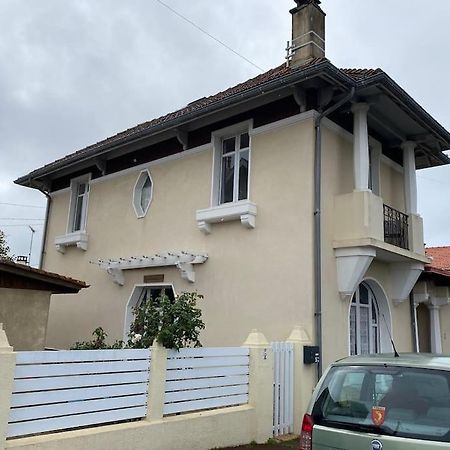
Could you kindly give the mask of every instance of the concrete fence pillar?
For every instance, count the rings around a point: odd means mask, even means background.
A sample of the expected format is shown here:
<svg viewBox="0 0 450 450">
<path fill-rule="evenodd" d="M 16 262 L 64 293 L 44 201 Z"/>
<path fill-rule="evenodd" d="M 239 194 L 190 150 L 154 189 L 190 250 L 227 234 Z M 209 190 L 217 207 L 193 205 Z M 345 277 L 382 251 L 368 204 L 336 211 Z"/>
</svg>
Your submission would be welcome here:
<svg viewBox="0 0 450 450">
<path fill-rule="evenodd" d="M 301 430 L 303 416 L 310 401 L 311 395 L 316 383 L 316 374 L 317 368 L 315 364 L 308 366 L 303 363 L 303 346 L 312 344 L 311 340 L 306 330 L 301 326 L 295 326 L 286 342 L 292 343 L 294 347 L 294 434 L 300 434 Z"/>
<path fill-rule="evenodd" d="M 152 421 L 161 420 L 163 416 L 165 392 L 167 365 L 167 349 L 165 348 L 155 340 L 151 348 L 150 380 L 149 386 L 148 405 L 147 420 Z"/>
<path fill-rule="evenodd" d="M 16 362 L 14 350 L 9 344 L 5 331 L 3 329 L 3 324 L 0 322 L 0 450 L 4 450 L 5 448 L 7 430 L 10 411 L 11 399 L 14 378 L 15 362 Z"/>
<path fill-rule="evenodd" d="M 263 334 L 257 330 L 252 330 L 242 346 L 249 348 L 250 358 L 249 393 L 249 405 L 255 407 L 255 417 L 254 440 L 258 443 L 264 443 L 273 436 L 273 356 L 271 346 Z"/>
</svg>

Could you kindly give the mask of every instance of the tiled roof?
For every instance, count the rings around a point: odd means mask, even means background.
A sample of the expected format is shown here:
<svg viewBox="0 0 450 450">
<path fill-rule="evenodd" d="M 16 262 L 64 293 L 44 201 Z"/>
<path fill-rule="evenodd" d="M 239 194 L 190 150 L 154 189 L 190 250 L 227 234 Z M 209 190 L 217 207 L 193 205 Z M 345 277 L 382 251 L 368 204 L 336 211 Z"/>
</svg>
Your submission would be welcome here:
<svg viewBox="0 0 450 450">
<path fill-rule="evenodd" d="M 426 255 L 432 258 L 432 262 L 429 265 L 431 268 L 443 270 L 450 271 L 450 246 L 446 246 L 444 247 L 434 247 L 426 248 Z"/>
<path fill-rule="evenodd" d="M 23 264 L 15 263 L 7 259 L 0 258 L 0 272 L 15 273 L 25 277 L 38 278 L 49 283 L 57 285 L 70 285 L 70 287 L 78 290 L 89 287 L 85 282 L 55 273 L 33 268 Z"/>
<path fill-rule="evenodd" d="M 154 127 L 165 124 L 194 112 L 200 111 L 221 101 L 238 95 L 257 87 L 263 86 L 267 83 L 290 75 L 296 72 L 300 73 L 306 69 L 324 62 L 330 62 L 325 58 L 315 58 L 298 67 L 289 67 L 284 64 L 230 88 L 208 97 L 204 97 L 190 103 L 186 106 L 182 108 L 155 119 L 140 124 L 94 144 L 86 147 L 74 153 L 67 155 L 32 172 L 28 176 L 32 177 L 43 170 L 52 168 L 52 167 L 84 156 L 95 155 L 97 151 L 127 140 Z M 364 80 L 370 77 L 383 72 L 379 69 L 340 69 L 341 72 L 356 81 Z"/>
</svg>

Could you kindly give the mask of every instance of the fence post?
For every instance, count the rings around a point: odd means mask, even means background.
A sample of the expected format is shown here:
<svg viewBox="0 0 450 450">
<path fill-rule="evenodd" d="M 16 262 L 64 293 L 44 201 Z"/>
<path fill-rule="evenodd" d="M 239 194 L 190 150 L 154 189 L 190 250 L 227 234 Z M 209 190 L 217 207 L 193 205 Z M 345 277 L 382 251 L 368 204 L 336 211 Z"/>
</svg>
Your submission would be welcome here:
<svg viewBox="0 0 450 450">
<path fill-rule="evenodd" d="M 167 349 L 165 348 L 155 340 L 151 348 L 150 380 L 149 385 L 148 405 L 147 420 L 153 421 L 162 419 L 164 414 L 163 412 L 164 408 L 165 391 L 167 364 Z"/>
<path fill-rule="evenodd" d="M 258 443 L 265 443 L 273 434 L 273 356 L 271 347 L 264 334 L 253 329 L 242 346 L 249 348 L 250 360 L 249 391 L 249 404 L 255 408 L 255 441 Z"/>
<path fill-rule="evenodd" d="M 291 333 L 286 341 L 294 345 L 294 434 L 300 434 L 302 424 L 303 416 L 307 409 L 316 380 L 316 365 L 306 366 L 303 362 L 303 345 L 311 345 L 311 340 L 306 330 L 301 326 L 295 326 Z"/>
<path fill-rule="evenodd" d="M 11 399 L 13 386 L 15 365 L 15 354 L 12 347 L 10 346 L 5 332 L 3 329 L 3 324 L 0 322 L 0 450 L 4 450 L 5 448 L 6 436 L 10 411 Z"/>
</svg>

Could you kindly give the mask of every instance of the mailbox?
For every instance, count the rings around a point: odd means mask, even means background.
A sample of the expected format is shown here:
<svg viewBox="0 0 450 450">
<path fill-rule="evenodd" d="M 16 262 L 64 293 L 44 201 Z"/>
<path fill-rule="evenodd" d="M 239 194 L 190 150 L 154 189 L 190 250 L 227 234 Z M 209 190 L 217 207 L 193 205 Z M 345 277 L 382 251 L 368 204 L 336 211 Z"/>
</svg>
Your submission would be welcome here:
<svg viewBox="0 0 450 450">
<path fill-rule="evenodd" d="M 304 358 L 303 363 L 309 365 L 319 363 L 320 357 L 320 351 L 319 346 L 304 346 Z"/>
</svg>

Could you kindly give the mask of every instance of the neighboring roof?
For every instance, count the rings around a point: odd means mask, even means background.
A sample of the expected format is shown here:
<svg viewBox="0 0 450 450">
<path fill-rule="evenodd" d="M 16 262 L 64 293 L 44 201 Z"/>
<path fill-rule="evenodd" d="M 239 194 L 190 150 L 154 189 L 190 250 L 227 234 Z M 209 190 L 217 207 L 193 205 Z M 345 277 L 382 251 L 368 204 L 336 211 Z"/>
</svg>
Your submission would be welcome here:
<svg viewBox="0 0 450 450">
<path fill-rule="evenodd" d="M 355 356 L 347 357 L 334 363 L 335 366 L 350 365 L 368 365 L 399 366 L 440 369 L 450 371 L 450 356 L 421 353 L 400 353 L 400 357 L 395 357 L 393 353 L 389 354 L 376 354 Z"/>
<path fill-rule="evenodd" d="M 31 180 L 48 175 L 58 170 L 72 165 L 89 158 L 96 157 L 110 150 L 138 139 L 182 126 L 190 121 L 238 104 L 244 101 L 311 78 L 320 75 L 325 75 L 339 81 L 343 86 L 359 88 L 366 88 L 376 83 L 380 83 L 393 92 L 397 99 L 406 104 L 422 122 L 432 129 L 450 148 L 450 133 L 446 130 L 397 84 L 380 69 L 339 69 L 326 58 L 316 58 L 296 67 L 288 66 L 284 64 L 217 94 L 199 99 L 180 109 L 155 119 L 140 124 L 57 160 L 31 172 L 24 176 L 17 179 L 15 183 L 27 186 L 32 186 Z M 450 160 L 443 154 L 438 154 L 437 159 L 442 164 L 447 164 Z"/>
<path fill-rule="evenodd" d="M 430 247 L 426 248 L 426 255 L 432 258 L 432 262 L 428 265 L 432 268 L 435 269 L 445 270 L 444 271 L 450 271 L 450 252 L 450 246 L 444 246 L 440 247 Z M 449 276 L 450 276 L 450 272 L 449 272 Z"/>
<path fill-rule="evenodd" d="M 0 259 L 0 288 L 4 287 L 22 289 L 30 289 L 46 291 L 54 293 L 76 293 L 85 288 L 90 287 L 85 282 L 54 273 L 30 267 L 26 265 L 15 263 L 6 259 Z"/>
</svg>

